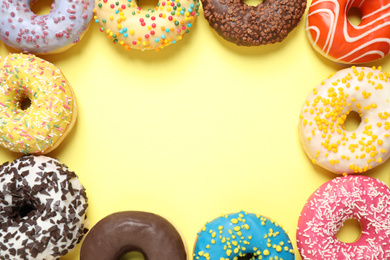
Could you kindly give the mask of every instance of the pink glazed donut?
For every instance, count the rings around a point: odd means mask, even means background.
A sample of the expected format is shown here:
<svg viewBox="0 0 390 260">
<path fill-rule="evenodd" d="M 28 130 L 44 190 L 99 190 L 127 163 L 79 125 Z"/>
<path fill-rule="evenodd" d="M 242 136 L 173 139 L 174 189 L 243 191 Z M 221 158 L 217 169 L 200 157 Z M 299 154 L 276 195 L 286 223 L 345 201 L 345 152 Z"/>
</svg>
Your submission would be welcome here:
<svg viewBox="0 0 390 260">
<path fill-rule="evenodd" d="M 336 178 L 319 187 L 306 203 L 302 211 L 298 222 L 297 239 L 297 245 L 301 255 L 304 260 L 366 259 L 390 259 L 390 190 L 388 186 L 379 180 L 364 176 L 358 175 L 349 175 Z M 359 239 L 352 243 L 346 243 L 342 242 L 335 237 L 337 233 L 343 224 L 347 219 L 355 219 L 359 221 L 361 225 L 361 235 Z"/>
<path fill-rule="evenodd" d="M 30 5 L 34 0 L 0 0 L 0 39 L 7 45 L 26 53 L 42 54 L 47 53 L 57 53 L 65 50 L 77 43 L 86 31 L 91 21 L 93 14 L 94 0 L 54 0 L 50 13 L 46 15 L 38 15 L 31 12 Z"/>
</svg>

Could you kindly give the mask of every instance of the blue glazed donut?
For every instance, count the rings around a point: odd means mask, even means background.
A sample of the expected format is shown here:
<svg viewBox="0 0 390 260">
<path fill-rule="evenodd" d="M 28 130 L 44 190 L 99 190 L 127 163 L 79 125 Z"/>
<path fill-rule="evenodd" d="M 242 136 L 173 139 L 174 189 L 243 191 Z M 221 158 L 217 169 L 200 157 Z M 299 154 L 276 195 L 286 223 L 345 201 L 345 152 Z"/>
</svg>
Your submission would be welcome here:
<svg viewBox="0 0 390 260">
<path fill-rule="evenodd" d="M 279 224 L 263 216 L 242 211 L 232 214 L 224 215 L 206 224 L 198 235 L 194 250 L 194 260 L 222 260 L 237 259 L 238 257 L 251 256 L 251 259 L 268 259 L 291 260 L 295 259 L 294 252 L 291 242 L 287 234 Z"/>
</svg>

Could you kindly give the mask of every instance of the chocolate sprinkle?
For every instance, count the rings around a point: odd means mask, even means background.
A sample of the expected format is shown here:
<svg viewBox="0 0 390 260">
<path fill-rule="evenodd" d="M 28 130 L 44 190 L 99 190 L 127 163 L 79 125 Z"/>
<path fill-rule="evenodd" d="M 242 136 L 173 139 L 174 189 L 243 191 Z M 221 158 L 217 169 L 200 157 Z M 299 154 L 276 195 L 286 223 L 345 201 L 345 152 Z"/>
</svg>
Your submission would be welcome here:
<svg viewBox="0 0 390 260">
<path fill-rule="evenodd" d="M 87 199 L 84 187 L 80 183 L 75 173 L 69 170 L 67 166 L 54 159 L 43 156 L 35 156 L 29 155 L 20 158 L 11 163 L 4 163 L 0 168 L 0 260 L 23 259 L 45 260 L 57 259 L 66 254 L 79 242 L 87 231 L 86 222 Z"/>
<path fill-rule="evenodd" d="M 306 8 L 307 0 L 265 0 L 256 6 L 250 6 L 239 0 L 201 0 L 203 6 L 205 18 L 213 29 L 221 36 L 227 40 L 232 42 L 240 46 L 255 46 L 275 43 L 284 40 L 287 36 L 298 24 Z"/>
</svg>

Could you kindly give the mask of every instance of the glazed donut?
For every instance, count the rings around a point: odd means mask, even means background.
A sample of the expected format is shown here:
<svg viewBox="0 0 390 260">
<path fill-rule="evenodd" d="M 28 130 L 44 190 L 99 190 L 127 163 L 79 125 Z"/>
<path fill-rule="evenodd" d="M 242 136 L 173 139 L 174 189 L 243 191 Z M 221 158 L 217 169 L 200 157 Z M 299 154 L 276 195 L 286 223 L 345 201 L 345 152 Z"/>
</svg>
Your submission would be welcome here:
<svg viewBox="0 0 390 260">
<path fill-rule="evenodd" d="M 46 15 L 38 15 L 33 13 L 30 8 L 30 5 L 33 0 L 8 0 L 1 3 L 0 24 L 0 39 L 7 45 L 23 52 L 39 54 L 50 53 L 57 53 L 65 50 L 77 43 L 86 31 L 89 25 L 93 15 L 94 0 L 54 0 L 50 13 Z"/>
<path fill-rule="evenodd" d="M 242 211 L 237 213 L 225 215 L 215 219 L 204 226 L 198 234 L 194 249 L 194 260 L 215 260 L 213 259 L 222 260 L 235 259 L 249 255 L 253 259 L 276 259 L 291 260 L 295 259 L 294 252 L 291 242 L 286 232 L 274 221 L 262 216 Z"/>
<path fill-rule="evenodd" d="M 299 131 L 301 142 L 305 151 L 314 164 L 317 164 L 328 170 L 338 174 L 351 173 L 362 173 L 386 161 L 390 155 L 390 127 L 388 119 L 390 115 L 390 105 L 389 101 L 390 91 L 389 75 L 381 71 L 381 68 L 353 67 L 341 70 L 330 76 L 314 89 L 305 102 L 300 114 Z M 361 122 L 355 131 L 347 131 L 344 125 L 348 115 L 352 111 L 358 112 Z"/>
<path fill-rule="evenodd" d="M 94 260 L 98 259 L 113 260 L 117 260 L 127 253 L 134 251 L 142 253 L 145 259 L 174 260 L 187 260 L 186 246 L 181 235 L 173 224 L 166 219 L 158 215 L 152 213 L 137 211 L 125 211 L 111 214 L 99 221 L 90 231 L 87 235 L 82 244 L 80 255 L 80 260 Z"/>
<path fill-rule="evenodd" d="M 299 218 L 297 234 L 297 245 L 301 255 L 304 260 L 365 259 L 390 259 L 390 191 L 388 186 L 380 181 L 366 176 L 350 175 L 336 178 L 324 184 L 309 198 L 304 207 Z M 342 242 L 335 237 L 337 233 L 343 224 L 348 219 L 357 219 L 361 225 L 361 235 L 359 239 L 352 243 L 346 243 Z"/>
<path fill-rule="evenodd" d="M 146 50 L 155 49 L 156 51 L 176 42 L 182 38 L 184 34 L 189 33 L 190 29 L 193 25 L 199 9 L 199 0 L 160 0 L 154 10 L 143 10 L 138 6 L 136 0 L 96 0 L 95 5 L 95 10 L 96 14 L 94 18 L 96 23 L 100 23 L 101 26 L 100 31 L 107 33 L 108 38 L 112 39 L 114 43 L 118 43 L 123 46 L 126 50 L 135 49 Z"/>
<path fill-rule="evenodd" d="M 27 154 L 45 154 L 55 149 L 69 133 L 75 124 L 77 116 L 77 109 L 75 96 L 71 87 L 60 70 L 50 63 L 32 55 L 20 54 L 11 54 L 0 60 L 0 145 L 9 149 L 15 152 L 21 152 Z M 24 104 L 30 105 L 25 108 Z"/>
<path fill-rule="evenodd" d="M 388 0 L 382 1 L 348 0 L 313 0 L 309 8 L 306 21 L 306 27 L 308 38 L 315 50 L 327 58 L 338 63 L 351 63 L 355 64 L 371 62 L 382 58 L 390 52 L 390 5 Z M 351 8 L 358 8 L 362 15 L 361 23 L 357 26 L 348 21 L 347 16 Z"/>
<path fill-rule="evenodd" d="M 306 7 L 306 0 L 280 0 L 270 1 L 266 0 L 256 6 L 250 6 L 239 0 L 202 0 L 202 4 L 204 11 L 204 16 L 212 28 L 223 38 L 240 46 L 254 46 L 277 43 L 283 41 L 291 31 L 298 25 Z"/>
<path fill-rule="evenodd" d="M 5 163 L 0 166 L 0 258 L 6 260 L 23 259 L 47 260 L 58 259 L 69 252 L 79 243 L 86 231 L 87 221 L 86 222 L 87 199 L 84 187 L 80 183 L 75 173 L 71 171 L 57 160 L 48 157 L 28 155 L 20 158 L 11 163 Z"/>
</svg>

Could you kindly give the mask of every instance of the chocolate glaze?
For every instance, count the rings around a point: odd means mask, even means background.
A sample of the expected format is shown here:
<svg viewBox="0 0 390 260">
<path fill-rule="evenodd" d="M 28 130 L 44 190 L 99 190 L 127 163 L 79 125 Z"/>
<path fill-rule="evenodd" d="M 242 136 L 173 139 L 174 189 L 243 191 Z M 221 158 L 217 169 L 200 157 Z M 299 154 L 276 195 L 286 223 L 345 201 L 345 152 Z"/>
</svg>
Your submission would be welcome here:
<svg viewBox="0 0 390 260">
<path fill-rule="evenodd" d="M 187 260 L 186 248 L 181 236 L 173 225 L 168 221 L 160 216 L 151 213 L 136 211 L 125 211 L 111 214 L 99 221 L 90 231 L 86 237 L 82 245 L 80 255 L 80 260 L 119 260 L 121 256 L 128 252 L 137 251 L 143 254 L 145 260 Z"/>
<path fill-rule="evenodd" d="M 262 45 L 272 43 L 280 42 L 285 39 L 290 32 L 297 26 L 305 10 L 307 4 L 307 0 L 265 0 L 256 6 L 250 6 L 239 0 L 201 0 L 203 5 L 204 15 L 212 28 L 221 36 L 227 40 L 232 42 L 237 45 L 250 46 Z"/>
</svg>

